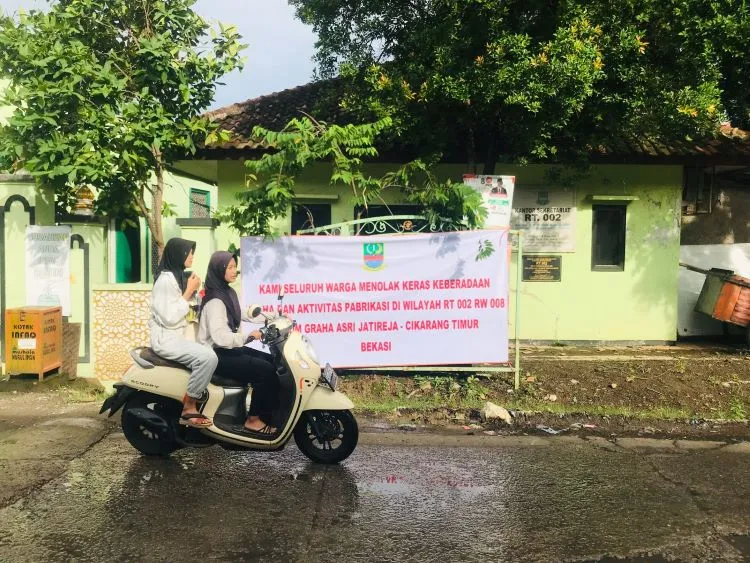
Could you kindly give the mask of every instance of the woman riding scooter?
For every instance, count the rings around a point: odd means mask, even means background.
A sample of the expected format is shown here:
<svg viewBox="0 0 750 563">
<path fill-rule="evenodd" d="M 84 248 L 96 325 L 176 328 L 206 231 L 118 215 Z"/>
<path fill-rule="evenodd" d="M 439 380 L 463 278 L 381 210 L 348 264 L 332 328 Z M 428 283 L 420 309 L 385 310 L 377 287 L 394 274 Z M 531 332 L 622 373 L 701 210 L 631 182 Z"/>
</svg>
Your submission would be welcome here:
<svg viewBox="0 0 750 563">
<path fill-rule="evenodd" d="M 244 346 L 250 341 L 261 338 L 260 332 L 256 331 L 245 337 L 240 329 L 241 320 L 250 321 L 243 317 L 237 294 L 229 285 L 237 279 L 237 263 L 235 258 L 230 252 L 218 251 L 213 254 L 209 263 L 205 284 L 205 295 L 202 302 L 198 339 L 201 343 L 213 348 L 218 358 L 217 375 L 247 382 L 252 385 L 253 391 L 249 414 L 242 431 L 262 439 L 271 439 L 276 433 L 276 428 L 272 426 L 272 415 L 278 395 L 278 381 L 270 358 L 261 352 Z"/>
<path fill-rule="evenodd" d="M 163 358 L 181 363 L 191 369 L 186 392 L 183 398 L 183 408 L 180 418 L 180 424 L 201 428 L 210 427 L 213 421 L 198 411 L 197 402 L 205 391 L 218 362 L 216 355 L 210 348 L 188 340 L 183 336 L 187 322 L 186 317 L 190 309 L 189 301 L 200 287 L 201 280 L 193 273 L 187 281 L 183 279 L 183 271 L 192 265 L 196 242 L 178 238 L 172 238 L 167 242 L 158 266 L 151 301 L 151 318 L 149 322 L 151 346 L 154 352 Z"/>
</svg>

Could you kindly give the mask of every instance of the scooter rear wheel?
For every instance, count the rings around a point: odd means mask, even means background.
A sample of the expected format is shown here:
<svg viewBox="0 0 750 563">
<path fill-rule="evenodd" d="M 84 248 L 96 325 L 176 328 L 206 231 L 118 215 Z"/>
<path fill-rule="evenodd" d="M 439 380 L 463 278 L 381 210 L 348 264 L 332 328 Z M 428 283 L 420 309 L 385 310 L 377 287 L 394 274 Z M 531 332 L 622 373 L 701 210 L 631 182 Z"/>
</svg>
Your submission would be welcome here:
<svg viewBox="0 0 750 563">
<path fill-rule="evenodd" d="M 154 456 L 167 456 L 181 447 L 168 432 L 159 432 L 148 428 L 132 413 L 136 409 L 148 409 L 167 420 L 175 416 L 175 408 L 179 411 L 179 407 L 175 407 L 169 399 L 143 392 L 138 392 L 127 401 L 122 413 L 122 430 L 129 443 L 136 449 L 145 455 Z"/>
<path fill-rule="evenodd" d="M 312 411 L 305 411 L 294 429 L 294 436 L 295 442 L 301 452 L 314 462 L 325 464 L 335 464 L 347 458 L 354 450 L 358 441 L 358 426 L 356 420 L 350 411 L 346 410 L 323 411 L 314 410 Z"/>
</svg>

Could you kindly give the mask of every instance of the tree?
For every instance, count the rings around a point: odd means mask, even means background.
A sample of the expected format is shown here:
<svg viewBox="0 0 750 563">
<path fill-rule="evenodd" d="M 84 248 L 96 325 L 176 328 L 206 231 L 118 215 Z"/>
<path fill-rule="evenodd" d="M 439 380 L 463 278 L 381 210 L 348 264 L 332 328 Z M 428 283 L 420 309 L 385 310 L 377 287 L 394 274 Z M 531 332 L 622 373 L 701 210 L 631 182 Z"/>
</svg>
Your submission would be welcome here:
<svg viewBox="0 0 750 563">
<path fill-rule="evenodd" d="M 316 54 L 320 76 L 342 75 L 351 87 L 344 103 L 351 109 L 394 117 L 397 131 L 410 143 L 434 151 L 466 146 L 470 170 L 477 160 L 477 148 L 484 148 L 485 173 L 492 173 L 497 159 L 550 161 L 586 158 L 589 150 L 620 136 L 671 139 L 715 134 L 727 108 L 739 116 L 748 99 L 747 88 L 731 87 L 731 65 L 741 60 L 744 69 L 748 64 L 747 32 L 748 9 L 741 0 L 389 0 L 290 0 L 299 18 L 313 26 L 319 37 Z M 723 26 L 733 34 L 730 42 L 718 32 Z"/>
<path fill-rule="evenodd" d="M 331 125 L 306 116 L 298 119 L 292 119 L 282 131 L 273 131 L 255 126 L 252 136 L 255 142 L 269 150 L 260 159 L 245 161 L 253 182 L 246 190 L 236 194 L 238 203 L 221 211 L 217 216 L 243 235 L 270 236 L 276 234 L 272 227 L 273 220 L 286 214 L 294 203 L 294 189 L 297 178 L 310 164 L 325 161 L 331 165 L 330 185 L 344 185 L 352 191 L 352 203 L 366 209 L 372 202 L 381 201 L 386 190 L 398 190 L 408 201 L 419 205 L 431 225 L 453 229 L 474 228 L 482 225 L 486 215 L 479 193 L 465 185 L 436 178 L 429 164 L 418 159 L 380 177 L 369 176 L 363 169 L 364 159 L 379 155 L 374 145 L 376 138 L 392 125 L 389 117 L 373 123 L 338 125 Z"/>
<path fill-rule="evenodd" d="M 217 32 L 192 10 L 195 0 L 56 0 L 47 12 L 34 11 L 0 19 L 0 72 L 12 82 L 2 95 L 1 103 L 16 108 L 8 123 L 0 132 L 0 166 L 10 171 L 24 168 L 53 190 L 61 205 L 70 205 L 81 186 L 92 185 L 97 193 L 95 204 L 97 212 L 119 219 L 144 217 L 161 254 L 164 246 L 161 217 L 164 210 L 164 174 L 169 163 L 195 151 L 196 143 L 223 137 L 205 118 L 199 117 L 213 99 L 217 81 L 227 73 L 242 66 L 240 37 L 234 28 L 220 25 Z"/>
<path fill-rule="evenodd" d="M 675 2 L 673 11 L 661 20 L 661 24 L 665 29 L 659 29 L 659 35 L 673 38 L 673 44 L 667 57 L 672 57 L 675 52 L 683 54 L 680 58 L 694 65 L 705 65 L 717 68 L 720 78 L 721 100 L 730 121 L 735 127 L 750 129 L 750 46 L 747 40 L 750 35 L 750 6 L 745 0 L 702 0 L 686 2 Z"/>
</svg>

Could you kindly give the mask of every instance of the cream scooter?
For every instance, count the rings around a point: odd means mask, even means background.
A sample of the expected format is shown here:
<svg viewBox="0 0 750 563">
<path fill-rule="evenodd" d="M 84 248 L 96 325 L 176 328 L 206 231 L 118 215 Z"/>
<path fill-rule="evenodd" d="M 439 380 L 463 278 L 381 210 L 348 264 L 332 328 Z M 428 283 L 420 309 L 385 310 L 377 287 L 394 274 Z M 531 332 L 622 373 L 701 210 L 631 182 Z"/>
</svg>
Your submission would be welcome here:
<svg viewBox="0 0 750 563">
<path fill-rule="evenodd" d="M 149 348 L 140 348 L 130 351 L 135 362 L 115 385 L 116 393 L 104 401 L 100 414 L 108 410 L 110 417 L 123 407 L 122 427 L 125 437 L 134 448 L 147 455 L 167 455 L 183 447 L 206 447 L 217 443 L 226 449 L 281 450 L 293 435 L 298 448 L 313 461 L 321 463 L 337 463 L 347 458 L 355 448 L 358 440 L 358 425 L 351 411 L 354 405 L 347 396 L 336 390 L 337 374 L 328 364 L 322 369 L 309 339 L 296 330 L 296 322 L 280 314 L 283 294 L 279 294 L 278 316 L 266 316 L 259 305 L 253 305 L 247 310 L 251 319 L 264 318 L 261 341 L 269 347 L 280 385 L 278 407 L 274 413 L 273 425 L 279 430 L 265 440 L 242 432 L 251 394 L 243 382 L 214 376 L 198 409 L 213 421 L 213 426 L 201 429 L 182 426 L 178 422 L 189 374 L 188 368 L 158 356 Z"/>
</svg>

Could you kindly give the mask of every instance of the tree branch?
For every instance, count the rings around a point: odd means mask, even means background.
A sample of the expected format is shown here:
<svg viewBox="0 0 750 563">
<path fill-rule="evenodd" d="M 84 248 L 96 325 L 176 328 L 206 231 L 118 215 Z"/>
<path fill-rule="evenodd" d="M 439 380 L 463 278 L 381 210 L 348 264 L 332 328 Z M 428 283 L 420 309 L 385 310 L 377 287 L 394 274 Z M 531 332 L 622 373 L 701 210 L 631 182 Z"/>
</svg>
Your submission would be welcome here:
<svg viewBox="0 0 750 563">
<path fill-rule="evenodd" d="M 136 205 L 150 229 L 153 233 L 153 221 L 148 209 L 146 206 L 143 196 L 139 194 L 140 195 L 136 195 L 135 200 Z"/>
<path fill-rule="evenodd" d="M 299 110 L 300 113 L 312 121 L 313 123 L 319 131 L 325 131 L 325 127 L 311 115 L 302 110 Z"/>
</svg>

